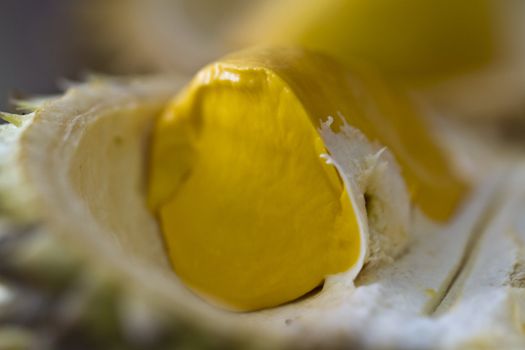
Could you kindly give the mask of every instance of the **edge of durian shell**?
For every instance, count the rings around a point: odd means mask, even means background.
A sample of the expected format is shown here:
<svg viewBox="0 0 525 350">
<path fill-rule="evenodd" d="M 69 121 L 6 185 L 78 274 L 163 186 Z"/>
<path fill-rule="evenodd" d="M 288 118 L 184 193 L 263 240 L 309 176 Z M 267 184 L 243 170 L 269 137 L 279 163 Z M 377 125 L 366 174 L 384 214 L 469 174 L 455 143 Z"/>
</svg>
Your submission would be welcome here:
<svg viewBox="0 0 525 350">
<path fill-rule="evenodd" d="M 0 216 L 19 223 L 26 223 L 38 220 L 40 215 L 35 201 L 34 190 L 26 177 L 21 165 L 24 161 L 24 156 L 20 151 L 20 140 L 36 116 L 57 101 L 71 94 L 76 90 L 103 84 L 108 85 L 121 85 L 125 83 L 134 83 L 142 77 L 112 77 L 93 73 L 88 75 L 83 82 L 78 82 L 63 80 L 60 84 L 63 89 L 63 94 L 55 96 L 41 96 L 24 99 L 15 99 L 10 102 L 19 113 L 0 112 Z"/>
<path fill-rule="evenodd" d="M 6 216 L 15 221 L 28 221 L 36 216 L 35 209 L 32 198 L 32 192 L 30 188 L 30 184 L 26 182 L 21 169 L 20 164 L 19 140 L 34 117 L 34 112 L 26 114 L 13 114 L 0 112 L 0 119 L 6 121 L 6 124 L 0 124 L 0 216 Z"/>
<path fill-rule="evenodd" d="M 65 218 L 62 210 L 52 207 L 59 199 L 44 201 L 41 197 L 52 194 L 46 179 L 36 175 L 30 168 L 43 166 L 36 164 L 46 151 L 32 140 L 45 129 L 46 124 L 34 129 L 32 122 L 45 120 L 48 125 L 59 126 L 61 118 L 109 111 L 114 103 L 128 104 L 128 108 L 142 102 L 155 104 L 160 101 L 168 101 L 177 91 L 185 77 L 171 76 L 160 77 L 111 78 L 93 75 L 84 83 L 67 83 L 66 91 L 60 96 L 35 105 L 25 100 L 19 108 L 33 111 L 26 115 L 2 114 L 11 123 L 0 126 L 0 154 L 9 156 L 0 158 L 0 275 L 0 284 L 4 281 L 16 289 L 28 289 L 39 299 L 52 306 L 37 312 L 36 327 L 63 329 L 61 337 L 73 334 L 79 330 L 87 335 L 90 340 L 104 344 L 90 347 L 117 348 L 133 347 L 146 349 L 155 348 L 162 349 L 176 346 L 207 349 L 212 348 L 281 348 L 286 345 L 279 339 L 267 339 L 262 343 L 261 337 L 248 335 L 256 330 L 232 328 L 232 322 L 225 322 L 219 311 L 205 318 L 202 309 L 186 305 L 183 301 L 166 309 L 166 300 L 173 300 L 168 291 L 157 293 L 167 285 L 159 275 L 151 284 L 141 282 L 137 275 L 145 276 L 147 268 L 143 268 L 133 259 L 119 262 L 120 253 L 110 257 L 110 247 L 89 236 L 89 228 L 79 226 L 77 231 L 72 231 L 73 219 Z M 66 348 L 54 338 L 41 338 L 40 330 L 31 330 L 34 342 L 51 341 L 49 348 Z M 151 343 L 142 344 L 135 334 L 142 332 L 143 326 L 153 332 Z M 24 310 L 17 312 L 16 300 L 10 307 L 14 314 L 4 316 L 15 323 L 24 316 Z M 31 301 L 21 296 L 20 304 L 29 305 Z M 38 323 L 42 319 L 50 320 L 48 325 Z M 139 315 L 134 315 L 137 307 Z M 131 273 L 135 268 L 140 271 Z"/>
<path fill-rule="evenodd" d="M 330 163 L 334 165 L 344 181 L 361 230 L 361 256 L 357 264 L 348 271 L 344 272 L 343 276 L 355 279 L 365 264 L 369 268 L 374 268 L 394 261 L 406 248 L 410 244 L 411 238 L 409 234 L 411 222 L 410 218 L 412 209 L 406 185 L 396 160 L 387 148 L 371 141 L 359 130 L 348 124 L 343 116 L 339 115 L 342 125 L 340 132 L 335 132 L 330 128 L 334 118 L 329 116 L 326 122 L 323 122 L 319 130 L 328 150 L 332 153 L 329 157 Z"/>
</svg>

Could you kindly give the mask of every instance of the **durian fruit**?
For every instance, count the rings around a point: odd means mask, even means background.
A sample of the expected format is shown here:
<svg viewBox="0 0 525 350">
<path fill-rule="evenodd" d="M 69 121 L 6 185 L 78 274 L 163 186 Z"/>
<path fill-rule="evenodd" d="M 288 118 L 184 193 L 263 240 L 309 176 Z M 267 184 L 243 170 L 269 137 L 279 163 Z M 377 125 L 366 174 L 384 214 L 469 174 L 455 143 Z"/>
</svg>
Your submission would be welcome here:
<svg viewBox="0 0 525 350">
<path fill-rule="evenodd" d="M 485 157 L 487 139 L 478 142 L 448 133 L 431 136 L 425 126 L 410 135 L 425 139 L 437 153 L 418 154 L 419 149 L 398 147 L 412 140 L 400 139 L 396 123 L 388 124 L 388 118 L 408 118 L 404 113 L 393 115 L 400 103 L 410 111 L 417 107 L 365 67 L 357 66 L 347 73 L 326 57 L 301 50 L 273 49 L 245 53 L 225 59 L 205 69 L 182 91 L 185 80 L 178 77 L 123 79 L 95 78 L 85 83 L 71 86 L 64 95 L 20 103 L 27 115 L 2 114 L 11 124 L 0 126 L 1 275 L 10 290 L 29 290 L 44 306 L 44 316 L 25 323 L 23 317 L 27 299 L 15 296 L 8 313 L 11 324 L 0 331 L 11 345 L 29 344 L 37 348 L 72 348 L 76 341 L 86 348 L 161 348 L 397 348 L 402 349 L 523 348 L 523 242 L 525 235 L 520 214 L 524 204 L 523 167 L 518 159 L 499 154 L 497 162 L 488 163 L 485 158 L 471 179 L 471 190 L 457 208 L 444 217 L 432 215 L 440 203 L 426 203 L 411 191 L 413 183 L 433 180 L 407 176 L 407 168 L 433 166 L 433 162 L 418 164 L 422 157 L 449 160 L 437 145 L 440 138 L 452 143 L 453 157 Z M 233 312 L 195 295 L 172 270 L 163 240 L 163 228 L 151 210 L 157 202 L 150 197 L 154 186 L 157 143 L 164 124 L 201 97 L 203 107 L 213 107 L 213 90 L 239 86 L 247 93 L 251 83 L 256 87 L 264 81 L 283 93 L 274 97 L 283 102 L 283 112 L 291 96 L 310 115 L 321 119 L 314 126 L 324 143 L 313 149 L 332 163 L 316 163 L 329 174 L 333 163 L 361 221 L 360 235 L 368 228 L 370 241 L 378 239 L 376 250 L 363 255 L 359 265 L 384 253 L 387 258 L 358 269 L 359 275 L 342 273 L 327 277 L 322 288 L 288 303 L 249 312 Z M 377 181 L 367 192 L 377 199 L 364 205 L 363 180 Z M 405 130 L 429 122 L 422 111 Z M 262 105 L 265 95 L 253 95 L 254 112 Z M 382 244 L 383 238 L 398 240 L 400 249 L 392 252 L 392 244 Z M 324 108 L 339 108 L 341 116 L 326 114 Z M 447 178 L 457 179 L 452 168 L 444 172 Z M 234 92 L 222 101 L 236 102 Z M 378 125 L 389 132 L 375 134 Z M 446 199 L 451 192 L 436 193 Z M 204 94 L 206 83 L 212 94 Z M 352 86 L 353 91 L 338 91 Z M 281 113 L 282 118 L 295 116 Z"/>
<path fill-rule="evenodd" d="M 218 297 L 239 310 L 251 310 L 278 305 L 301 296 L 321 283 L 325 276 L 351 269 L 346 275 L 352 280 L 364 264 L 394 258 L 406 248 L 412 204 L 433 220 L 444 223 L 451 217 L 468 191 L 468 186 L 454 171 L 442 150 L 438 147 L 410 101 L 364 67 L 355 67 L 351 76 L 337 63 L 328 57 L 301 49 L 287 48 L 258 48 L 245 51 L 214 63 L 200 71 L 187 89 L 180 93 L 162 116 L 153 133 L 149 198 L 150 206 L 159 217 L 172 263 L 179 276 L 202 293 Z"/>
</svg>

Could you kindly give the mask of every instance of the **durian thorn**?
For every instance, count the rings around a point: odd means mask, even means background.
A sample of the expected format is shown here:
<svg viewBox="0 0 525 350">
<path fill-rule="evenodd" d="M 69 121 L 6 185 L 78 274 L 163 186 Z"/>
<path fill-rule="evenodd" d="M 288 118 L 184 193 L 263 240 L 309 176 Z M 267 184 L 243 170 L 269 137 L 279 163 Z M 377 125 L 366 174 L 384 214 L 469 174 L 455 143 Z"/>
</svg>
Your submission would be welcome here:
<svg viewBox="0 0 525 350">
<path fill-rule="evenodd" d="M 116 77 L 109 75 L 101 73 L 94 72 L 92 71 L 88 71 L 85 76 L 85 78 L 86 82 L 90 83 L 97 82 L 104 82 L 116 80 Z"/>
<path fill-rule="evenodd" d="M 59 89 L 65 92 L 72 88 L 82 85 L 84 83 L 81 81 L 76 81 L 72 79 L 65 78 L 61 78 L 57 80 L 57 85 Z"/>
<path fill-rule="evenodd" d="M 0 119 L 2 119 L 7 122 L 17 127 L 21 127 L 26 120 L 30 117 L 30 114 L 15 114 L 4 112 L 0 112 Z"/>
<path fill-rule="evenodd" d="M 17 111 L 24 113 L 31 113 L 35 111 L 40 108 L 46 102 L 53 99 L 55 97 L 51 95 L 50 96 L 46 96 L 30 98 L 26 99 L 20 99 L 14 98 L 10 99 L 10 102 Z"/>
</svg>

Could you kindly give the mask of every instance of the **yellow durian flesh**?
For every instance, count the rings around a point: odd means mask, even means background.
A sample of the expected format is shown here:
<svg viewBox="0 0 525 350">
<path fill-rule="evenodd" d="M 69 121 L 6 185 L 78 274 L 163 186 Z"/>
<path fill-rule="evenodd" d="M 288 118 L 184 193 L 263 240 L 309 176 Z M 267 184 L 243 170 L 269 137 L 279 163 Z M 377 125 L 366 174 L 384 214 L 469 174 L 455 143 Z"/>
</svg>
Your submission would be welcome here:
<svg viewBox="0 0 525 350">
<path fill-rule="evenodd" d="M 335 118 L 332 130 L 337 133 L 346 124 L 358 129 L 372 141 L 388 146 L 400 164 L 414 202 L 428 217 L 445 222 L 453 213 L 468 187 L 454 172 L 407 97 L 394 90 L 365 68 L 356 66 L 351 74 L 329 58 L 305 50 L 276 48 L 247 51 L 230 57 L 204 68 L 186 89 L 173 100 L 157 123 L 153 134 L 149 190 L 149 204 L 159 217 L 170 259 L 177 274 L 197 293 L 214 302 L 241 310 L 252 310 L 281 304 L 303 295 L 321 283 L 326 276 L 361 266 L 366 253 L 364 228 L 358 225 L 358 214 L 334 168 L 324 163 L 321 154 L 328 153 L 319 132 L 324 121 Z"/>
<path fill-rule="evenodd" d="M 239 310 L 251 310 L 275 306 L 299 297 L 321 284 L 325 276 L 344 271 L 356 263 L 360 257 L 360 232 L 349 197 L 333 166 L 328 164 L 320 157 L 327 152 L 314 125 L 289 87 L 276 75 L 264 70 L 238 71 L 214 65 L 197 77 L 193 84 L 168 107 L 156 127 L 152 165 L 151 193 L 165 197 L 151 198 L 153 206 L 158 212 L 167 247 L 175 272 L 191 287 L 210 298 Z"/>
</svg>

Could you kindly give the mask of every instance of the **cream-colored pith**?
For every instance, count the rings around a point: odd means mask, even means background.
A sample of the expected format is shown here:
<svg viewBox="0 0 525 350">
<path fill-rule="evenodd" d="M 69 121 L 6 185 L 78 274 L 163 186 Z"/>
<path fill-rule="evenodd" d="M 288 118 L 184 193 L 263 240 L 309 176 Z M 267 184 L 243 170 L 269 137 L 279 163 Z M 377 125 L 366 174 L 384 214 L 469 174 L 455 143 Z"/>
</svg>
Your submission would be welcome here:
<svg viewBox="0 0 525 350">
<path fill-rule="evenodd" d="M 344 117 L 338 116 L 341 120 L 342 124 L 340 131 L 334 132 L 330 127 L 334 118 L 330 116 L 320 129 L 321 135 L 330 154 L 331 159 L 345 183 L 354 207 L 357 211 L 358 221 L 362 232 L 363 256 L 360 260 L 360 266 L 354 268 L 360 270 L 363 263 L 373 266 L 385 262 L 392 262 L 406 247 L 409 240 L 410 202 L 406 186 L 396 162 L 389 150 L 377 144 L 370 142 L 363 133 L 347 124 Z M 347 277 L 356 275 L 351 273 Z"/>
<path fill-rule="evenodd" d="M 144 161 L 139 139 L 128 143 L 128 137 L 147 136 L 147 120 L 168 101 L 179 84 L 177 80 L 92 83 L 75 87 L 59 99 L 52 100 L 36 111 L 27 127 L 1 126 L 3 156 L 18 147 L 21 157 L 10 160 L 23 170 L 26 185 L 13 180 L 9 196 L 16 200 L 24 190 L 31 192 L 30 206 L 37 206 L 49 234 L 60 238 L 63 249 L 82 253 L 91 265 L 101 267 L 117 283 L 145 297 L 148 303 L 157 305 L 170 317 L 198 320 L 199 327 L 214 329 L 214 334 L 242 334 L 263 339 L 283 339 L 298 345 L 359 343 L 366 347 L 429 348 L 459 348 L 463 346 L 514 347 L 525 346 L 525 340 L 519 328 L 525 302 L 525 293 L 515 285 L 523 257 L 518 242 L 525 241 L 525 226 L 521 217 L 525 200 L 523 173 L 516 165 L 509 166 L 496 180 L 483 182 L 458 215 L 445 227 L 431 223 L 405 202 L 406 190 L 395 165 L 387 151 L 364 140 L 356 130 L 344 127 L 340 133 L 321 130 L 332 160 L 349 186 L 360 205 L 362 223 L 368 225 L 371 236 L 387 237 L 392 242 L 403 242 L 410 237 L 408 249 L 386 247 L 383 254 L 381 239 L 377 244 L 382 263 L 363 271 L 354 285 L 353 276 L 342 275 L 329 279 L 320 293 L 300 301 L 269 310 L 247 314 L 235 314 L 218 310 L 196 298 L 184 288 L 155 255 L 161 252 L 158 232 L 145 206 L 136 204 L 144 202 L 143 193 L 135 187 L 143 175 L 139 161 Z M 366 217 L 363 195 L 367 190 L 377 196 L 384 214 L 381 218 Z M 102 189 L 130 194 L 117 210 L 111 210 L 104 202 L 108 196 L 89 193 Z M 470 238 L 478 228 L 486 231 L 479 238 L 476 249 L 464 260 Z M 133 166 L 126 168 L 107 147 L 115 147 L 123 158 L 131 157 Z M 132 214 L 135 221 L 134 234 L 126 235 Z M 498 203 L 491 209 L 496 193 L 501 192 L 502 207 Z M 483 216 L 494 217 L 488 225 L 478 226 Z M 84 163 L 91 167 L 81 174 L 75 171 Z M 402 253 L 394 262 L 389 258 Z M 359 162 L 349 162 L 355 155 Z M 3 186 L 2 195 L 8 194 Z"/>
<path fill-rule="evenodd" d="M 34 194 L 31 188 L 31 184 L 27 183 L 21 168 L 21 164 L 23 161 L 20 151 L 20 137 L 33 120 L 34 113 L 23 115 L 18 115 L 12 114 L 4 115 L 0 113 L 1 118 L 11 123 L 0 125 L 0 213 L 10 217 L 11 220 L 20 221 L 24 221 L 33 218 L 37 215 L 35 209 L 32 205 L 32 198 Z"/>
</svg>

